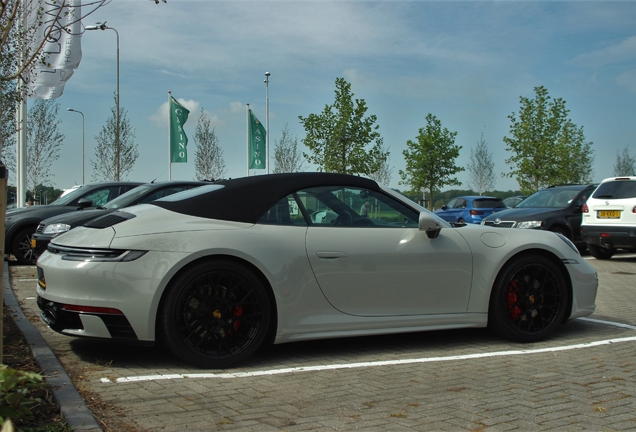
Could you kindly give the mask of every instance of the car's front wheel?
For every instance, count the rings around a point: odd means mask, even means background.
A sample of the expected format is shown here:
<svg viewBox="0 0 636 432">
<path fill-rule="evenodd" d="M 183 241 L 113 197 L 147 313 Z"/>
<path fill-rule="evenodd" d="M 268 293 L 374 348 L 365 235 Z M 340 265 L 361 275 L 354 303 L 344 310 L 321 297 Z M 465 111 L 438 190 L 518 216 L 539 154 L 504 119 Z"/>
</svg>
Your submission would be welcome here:
<svg viewBox="0 0 636 432">
<path fill-rule="evenodd" d="M 187 270 L 176 278 L 167 289 L 160 313 L 160 324 L 162 329 L 164 342 L 175 355 L 196 366 L 204 368 L 223 368 L 232 366 L 246 359 L 256 351 L 266 338 L 270 320 L 270 304 L 267 292 L 261 281 L 246 267 L 231 261 L 201 262 Z"/>
<path fill-rule="evenodd" d="M 521 342 L 533 342 L 544 339 L 555 330 L 564 319 L 568 302 L 568 290 L 565 279 L 555 264 L 544 257 L 539 255 L 526 255 L 514 259 L 503 268 L 496 280 L 491 296 L 489 310 L 489 325 L 495 332 L 504 337 Z"/>
<path fill-rule="evenodd" d="M 588 250 L 591 255 L 597 259 L 601 260 L 605 260 L 609 259 L 616 253 L 616 249 L 611 247 L 602 247 L 592 244 L 588 244 Z"/>
<path fill-rule="evenodd" d="M 12 248 L 12 252 L 19 264 L 31 265 L 36 262 L 35 252 L 31 244 L 31 238 L 35 230 L 34 228 L 25 228 L 18 232 L 14 238 L 11 246 Z"/>
</svg>

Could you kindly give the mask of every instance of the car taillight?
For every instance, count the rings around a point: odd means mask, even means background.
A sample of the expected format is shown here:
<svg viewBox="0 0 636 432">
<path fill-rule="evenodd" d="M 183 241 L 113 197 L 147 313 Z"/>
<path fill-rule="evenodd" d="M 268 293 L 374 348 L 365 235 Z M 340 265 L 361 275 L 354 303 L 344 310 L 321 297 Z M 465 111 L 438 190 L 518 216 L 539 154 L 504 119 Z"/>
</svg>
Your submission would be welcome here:
<svg viewBox="0 0 636 432">
<path fill-rule="evenodd" d="M 586 203 L 584 203 L 582 207 L 582 212 L 585 213 L 589 213 L 589 209 Z"/>
<path fill-rule="evenodd" d="M 636 213 L 636 206 L 634 206 L 633 210 L 632 208 L 632 213 Z"/>
<path fill-rule="evenodd" d="M 485 213 L 482 211 L 474 210 L 470 210 L 470 215 L 474 216 L 475 215 L 482 215 Z"/>
</svg>

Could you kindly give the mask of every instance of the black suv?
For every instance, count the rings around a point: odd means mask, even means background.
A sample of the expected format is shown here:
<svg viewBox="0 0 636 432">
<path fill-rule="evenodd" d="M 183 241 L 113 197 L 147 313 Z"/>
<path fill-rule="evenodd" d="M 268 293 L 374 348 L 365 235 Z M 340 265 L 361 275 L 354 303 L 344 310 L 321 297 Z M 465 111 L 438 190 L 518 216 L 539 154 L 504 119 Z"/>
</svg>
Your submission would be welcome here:
<svg viewBox="0 0 636 432">
<path fill-rule="evenodd" d="M 46 249 L 50 241 L 55 237 L 73 228 L 80 226 L 93 219 L 115 211 L 119 209 L 139 204 L 145 204 L 176 193 L 210 183 L 203 181 L 166 181 L 141 185 L 130 191 L 99 207 L 56 216 L 43 220 L 38 226 L 32 237 L 32 246 L 35 252 L 35 258 L 39 257 Z"/>
<path fill-rule="evenodd" d="M 565 186 L 553 186 L 539 191 L 531 195 L 519 203 L 516 207 L 501 211 L 486 218 L 482 221 L 482 225 L 497 227 L 538 229 L 551 231 L 562 234 L 574 242 L 576 246 L 582 250 L 586 248 L 585 241 L 581 238 L 580 229 L 582 218 L 582 209 L 587 199 L 594 190 L 597 185 L 569 185 Z"/>
<path fill-rule="evenodd" d="M 141 182 L 104 182 L 84 185 L 61 197 L 48 205 L 32 206 L 7 210 L 5 221 L 5 256 L 13 254 L 20 264 L 35 264 L 34 252 L 31 245 L 31 237 L 40 222 L 47 218 L 89 207 L 101 206 L 122 194 L 142 184 Z"/>
</svg>

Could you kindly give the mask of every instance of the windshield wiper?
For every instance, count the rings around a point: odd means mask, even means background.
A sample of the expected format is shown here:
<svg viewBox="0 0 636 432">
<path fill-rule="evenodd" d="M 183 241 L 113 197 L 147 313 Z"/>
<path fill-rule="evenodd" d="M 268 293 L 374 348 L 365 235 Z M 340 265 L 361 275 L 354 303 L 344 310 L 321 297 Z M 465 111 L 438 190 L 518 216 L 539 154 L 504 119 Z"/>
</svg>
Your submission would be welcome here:
<svg viewBox="0 0 636 432">
<path fill-rule="evenodd" d="M 613 194 L 606 194 L 602 195 L 599 195 L 594 198 L 614 198 Z"/>
</svg>

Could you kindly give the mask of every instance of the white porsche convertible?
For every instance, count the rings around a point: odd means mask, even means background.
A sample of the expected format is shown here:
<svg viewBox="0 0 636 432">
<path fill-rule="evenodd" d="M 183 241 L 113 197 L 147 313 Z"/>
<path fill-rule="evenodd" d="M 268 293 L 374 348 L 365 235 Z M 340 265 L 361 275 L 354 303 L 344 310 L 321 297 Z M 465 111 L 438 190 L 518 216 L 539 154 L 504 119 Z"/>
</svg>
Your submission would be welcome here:
<svg viewBox="0 0 636 432">
<path fill-rule="evenodd" d="M 596 273 L 567 238 L 551 232 L 517 229 L 506 230 L 474 225 L 452 225 L 390 189 L 364 178 L 330 173 L 297 173 L 254 176 L 217 182 L 146 204 L 123 209 L 89 222 L 54 239 L 38 261 L 38 302 L 44 319 L 51 328 L 66 335 L 143 342 L 162 341 L 179 357 L 201 368 L 224 368 L 249 358 L 264 343 L 281 343 L 312 339 L 487 326 L 504 337 L 523 342 L 543 340 L 566 321 L 594 313 L 598 281 Z"/>
</svg>

